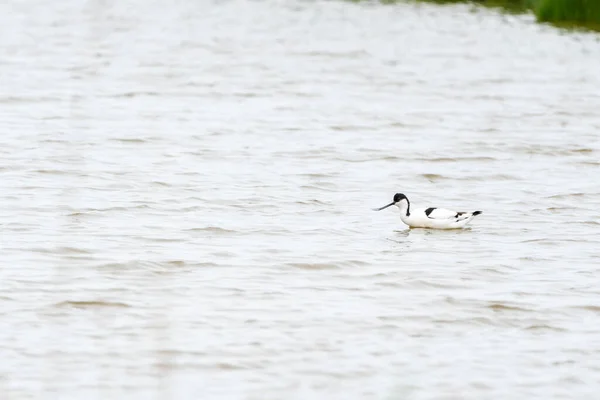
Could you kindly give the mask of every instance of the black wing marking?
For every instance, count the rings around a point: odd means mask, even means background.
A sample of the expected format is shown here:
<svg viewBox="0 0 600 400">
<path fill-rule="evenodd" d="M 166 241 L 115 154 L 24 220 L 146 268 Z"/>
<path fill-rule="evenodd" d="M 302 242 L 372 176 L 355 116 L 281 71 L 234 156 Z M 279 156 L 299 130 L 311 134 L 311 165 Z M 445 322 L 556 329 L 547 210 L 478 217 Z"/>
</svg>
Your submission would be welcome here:
<svg viewBox="0 0 600 400">
<path fill-rule="evenodd" d="M 429 217 L 429 216 L 436 208 L 437 207 L 432 207 L 425 210 L 425 212 L 426 216 Z"/>
</svg>

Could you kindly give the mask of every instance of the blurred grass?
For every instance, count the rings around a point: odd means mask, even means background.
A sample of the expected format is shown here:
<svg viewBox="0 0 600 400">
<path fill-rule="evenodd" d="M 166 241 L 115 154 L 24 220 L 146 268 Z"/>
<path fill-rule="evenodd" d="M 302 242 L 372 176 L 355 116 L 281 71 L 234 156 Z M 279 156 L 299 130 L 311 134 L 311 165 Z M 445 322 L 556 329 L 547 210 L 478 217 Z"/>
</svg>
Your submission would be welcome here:
<svg viewBox="0 0 600 400">
<path fill-rule="evenodd" d="M 518 13 L 533 12 L 539 22 L 549 23 L 559 27 L 570 29 L 586 29 L 600 32 L 600 0 L 415 0 L 431 3 L 443 4 L 458 3 L 466 3 L 477 4 L 489 7 L 500 8 L 508 12 Z M 402 0 L 379 0 L 383 3 L 388 4 L 395 3 Z"/>
<path fill-rule="evenodd" d="M 560 26 L 568 28 L 583 27 L 597 31 L 600 31 L 600 0 L 537 0 L 534 10 L 538 21 L 551 23 Z"/>
</svg>

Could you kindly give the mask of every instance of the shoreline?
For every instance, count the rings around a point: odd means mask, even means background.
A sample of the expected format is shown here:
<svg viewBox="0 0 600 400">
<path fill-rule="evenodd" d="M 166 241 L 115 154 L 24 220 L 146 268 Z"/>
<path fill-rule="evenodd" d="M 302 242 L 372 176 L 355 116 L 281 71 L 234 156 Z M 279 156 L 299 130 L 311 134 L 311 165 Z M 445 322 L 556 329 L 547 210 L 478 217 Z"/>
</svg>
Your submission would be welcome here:
<svg viewBox="0 0 600 400">
<path fill-rule="evenodd" d="M 600 32 L 600 0 L 413 0 L 411 1 L 430 3 L 443 5 L 447 4 L 466 3 L 484 7 L 500 9 L 509 13 L 532 13 L 535 17 L 538 23 L 549 24 L 561 29 L 597 32 Z M 379 0 L 385 4 L 392 4 L 402 0 Z"/>
</svg>

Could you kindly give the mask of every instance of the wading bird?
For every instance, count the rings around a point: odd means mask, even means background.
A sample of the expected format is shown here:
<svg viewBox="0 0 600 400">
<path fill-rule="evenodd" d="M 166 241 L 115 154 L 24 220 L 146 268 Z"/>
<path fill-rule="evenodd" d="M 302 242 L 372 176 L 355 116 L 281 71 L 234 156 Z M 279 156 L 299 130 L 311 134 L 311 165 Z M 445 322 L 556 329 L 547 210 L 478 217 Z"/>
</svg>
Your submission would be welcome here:
<svg viewBox="0 0 600 400">
<path fill-rule="evenodd" d="M 377 212 L 394 205 L 398 207 L 401 213 L 400 217 L 403 222 L 411 228 L 455 229 L 463 228 L 476 216 L 482 213 L 482 211 L 466 212 L 458 212 L 446 209 L 433 207 L 412 209 L 408 199 L 403 193 L 396 193 L 393 198 L 393 202 L 385 206 L 373 209 Z"/>
</svg>

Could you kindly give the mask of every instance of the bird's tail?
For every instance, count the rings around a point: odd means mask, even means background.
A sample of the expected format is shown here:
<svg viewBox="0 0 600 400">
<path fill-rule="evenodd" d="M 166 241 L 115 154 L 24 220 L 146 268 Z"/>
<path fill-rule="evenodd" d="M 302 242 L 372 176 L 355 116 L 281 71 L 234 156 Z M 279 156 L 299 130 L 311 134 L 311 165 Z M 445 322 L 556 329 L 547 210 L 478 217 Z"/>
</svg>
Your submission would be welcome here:
<svg viewBox="0 0 600 400">
<path fill-rule="evenodd" d="M 482 214 L 482 211 L 475 211 L 471 214 L 474 216 L 476 216 Z"/>
</svg>

